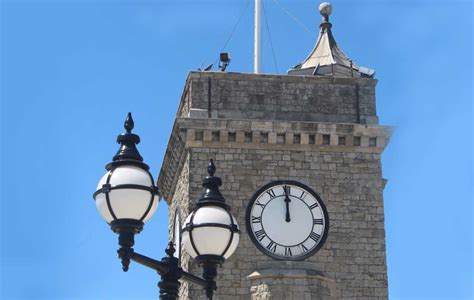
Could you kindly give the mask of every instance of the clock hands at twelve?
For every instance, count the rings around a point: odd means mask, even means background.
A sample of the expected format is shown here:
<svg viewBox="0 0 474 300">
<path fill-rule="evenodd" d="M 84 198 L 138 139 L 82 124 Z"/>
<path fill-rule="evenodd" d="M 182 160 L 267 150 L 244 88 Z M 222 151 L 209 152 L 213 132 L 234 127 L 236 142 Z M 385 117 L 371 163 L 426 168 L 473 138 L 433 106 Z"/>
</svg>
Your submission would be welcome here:
<svg viewBox="0 0 474 300">
<path fill-rule="evenodd" d="M 285 217 L 286 222 L 290 222 L 291 221 L 289 209 L 289 204 L 291 201 L 291 200 L 288 195 L 289 186 L 284 186 L 285 197 L 286 209 L 286 219 Z"/>
</svg>

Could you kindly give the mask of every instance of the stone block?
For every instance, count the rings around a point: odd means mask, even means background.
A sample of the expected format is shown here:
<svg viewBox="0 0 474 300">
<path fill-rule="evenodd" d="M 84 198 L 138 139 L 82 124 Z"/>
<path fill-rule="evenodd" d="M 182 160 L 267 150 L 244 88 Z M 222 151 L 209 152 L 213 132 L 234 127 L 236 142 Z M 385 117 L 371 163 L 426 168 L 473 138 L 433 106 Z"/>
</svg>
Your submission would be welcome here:
<svg viewBox="0 0 474 300">
<path fill-rule="evenodd" d="M 318 133 L 318 134 L 315 135 L 315 144 L 318 145 L 322 145 L 323 143 L 323 134 Z"/>
<path fill-rule="evenodd" d="M 354 140 L 353 142 L 354 136 L 352 135 L 346 135 L 346 145 L 349 146 L 353 146 L 354 142 Z"/>
<path fill-rule="evenodd" d="M 309 144 L 309 134 L 307 133 L 302 133 L 301 136 L 301 143 L 302 145 L 306 145 Z"/>
<path fill-rule="evenodd" d="M 276 144 L 277 137 L 277 133 L 275 132 L 269 132 L 268 135 L 268 143 L 271 144 Z"/>
<path fill-rule="evenodd" d="M 361 147 L 369 147 L 369 137 L 367 136 L 361 136 Z"/>
<path fill-rule="evenodd" d="M 212 130 L 204 130 L 203 137 L 203 141 L 211 141 L 212 139 Z"/>
<path fill-rule="evenodd" d="M 285 136 L 285 144 L 293 144 L 293 135 L 295 134 L 291 133 L 286 133 Z"/>
<path fill-rule="evenodd" d="M 239 143 L 244 143 L 245 139 L 245 132 L 243 131 L 237 131 L 236 134 L 236 142 Z"/>
<path fill-rule="evenodd" d="M 223 142 L 228 142 L 228 131 L 224 130 L 221 130 L 220 133 L 220 141 Z"/>
<path fill-rule="evenodd" d="M 252 131 L 252 142 L 255 143 L 260 143 L 261 141 L 261 135 L 259 131 Z"/>
<path fill-rule="evenodd" d="M 194 141 L 195 139 L 195 130 L 193 129 L 188 129 L 186 133 L 186 141 Z"/>
<path fill-rule="evenodd" d="M 386 144 L 386 140 L 388 140 L 384 137 L 377 137 L 377 139 L 376 146 L 380 148 L 384 148 Z"/>
</svg>

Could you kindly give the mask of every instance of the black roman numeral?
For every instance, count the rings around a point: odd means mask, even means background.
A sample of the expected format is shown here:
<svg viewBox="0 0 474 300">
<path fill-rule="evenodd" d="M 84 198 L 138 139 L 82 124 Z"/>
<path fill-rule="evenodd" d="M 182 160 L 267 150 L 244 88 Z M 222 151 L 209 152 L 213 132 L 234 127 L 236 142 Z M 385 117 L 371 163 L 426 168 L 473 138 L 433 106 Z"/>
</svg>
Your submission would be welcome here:
<svg viewBox="0 0 474 300">
<path fill-rule="evenodd" d="M 305 197 L 307 193 L 304 191 L 303 190 L 299 198 L 303 200 Z"/>
<path fill-rule="evenodd" d="M 261 216 L 258 217 L 252 216 L 252 223 L 261 223 Z"/>
<path fill-rule="evenodd" d="M 316 242 L 318 241 L 321 236 L 318 234 L 314 232 L 311 232 L 310 237 L 312 239 Z"/>
<path fill-rule="evenodd" d="M 273 241 L 269 241 L 271 242 L 265 247 L 269 250 L 273 252 L 276 252 L 276 248 L 277 246 Z"/>
<path fill-rule="evenodd" d="M 308 252 L 308 248 L 305 247 L 304 244 L 301 244 L 302 251 L 303 253 Z"/>
<path fill-rule="evenodd" d="M 314 220 L 314 225 L 323 225 L 323 219 L 314 219 L 313 222 Z"/>
<path fill-rule="evenodd" d="M 319 206 L 318 203 L 314 203 L 314 204 L 310 206 L 310 208 L 311 210 Z"/>
<path fill-rule="evenodd" d="M 285 256 L 292 256 L 292 252 L 290 247 L 285 247 Z"/>
<path fill-rule="evenodd" d="M 263 229 L 256 231 L 255 234 L 256 238 L 260 241 L 262 241 L 266 236 L 266 234 Z"/>
<path fill-rule="evenodd" d="M 270 196 L 271 200 L 272 199 L 276 197 L 276 195 L 274 191 L 272 190 L 274 189 L 271 189 L 265 192 Z"/>
<path fill-rule="evenodd" d="M 283 192 L 287 195 L 291 195 L 291 188 L 290 186 L 286 186 L 286 184 L 283 188 Z"/>
<path fill-rule="evenodd" d="M 256 200 L 255 205 L 259 206 L 263 209 L 265 206 L 265 204 L 263 204 L 258 201 L 257 202 Z"/>
</svg>

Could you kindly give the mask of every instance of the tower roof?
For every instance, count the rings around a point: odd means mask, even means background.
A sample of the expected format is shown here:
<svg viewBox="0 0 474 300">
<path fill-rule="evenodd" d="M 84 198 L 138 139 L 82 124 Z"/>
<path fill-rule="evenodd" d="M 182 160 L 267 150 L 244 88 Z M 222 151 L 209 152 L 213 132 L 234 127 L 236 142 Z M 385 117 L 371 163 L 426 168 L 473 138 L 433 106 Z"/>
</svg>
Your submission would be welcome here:
<svg viewBox="0 0 474 300">
<path fill-rule="evenodd" d="M 312 75 L 321 76 L 346 77 L 364 77 L 373 78 L 375 71 L 364 67 L 359 66 L 356 64 L 339 48 L 331 31 L 332 25 L 329 21 L 329 16 L 332 12 L 332 4 L 325 2 L 319 6 L 319 10 L 322 16 L 322 21 L 320 25 L 320 31 L 318 39 L 315 46 L 308 56 L 305 60 L 288 71 L 288 74 L 293 75 Z"/>
</svg>

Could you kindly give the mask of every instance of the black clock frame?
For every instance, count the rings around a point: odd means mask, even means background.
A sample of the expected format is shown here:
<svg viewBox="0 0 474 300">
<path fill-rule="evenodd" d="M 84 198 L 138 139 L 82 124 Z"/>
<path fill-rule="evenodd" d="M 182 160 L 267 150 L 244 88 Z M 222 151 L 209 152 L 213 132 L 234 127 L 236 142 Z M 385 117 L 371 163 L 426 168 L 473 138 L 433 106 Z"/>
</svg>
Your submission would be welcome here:
<svg viewBox="0 0 474 300">
<path fill-rule="evenodd" d="M 270 182 L 259 189 L 254 193 L 249 202 L 247 206 L 246 213 L 246 226 L 247 232 L 251 240 L 256 247 L 262 252 L 266 255 L 276 260 L 285 261 L 300 261 L 312 256 L 323 246 L 326 240 L 328 234 L 329 228 L 329 218 L 327 210 L 324 203 L 319 195 L 311 188 L 297 181 L 291 180 L 276 180 Z M 267 252 L 269 251 L 259 243 L 253 233 L 250 220 L 251 218 L 251 211 L 254 203 L 261 194 L 273 186 L 282 185 L 286 185 L 284 184 L 296 186 L 306 190 L 317 200 L 320 206 L 324 216 L 325 220 L 325 226 L 320 240 L 316 247 L 304 254 L 293 257 L 282 257 L 278 255 Z"/>
</svg>

